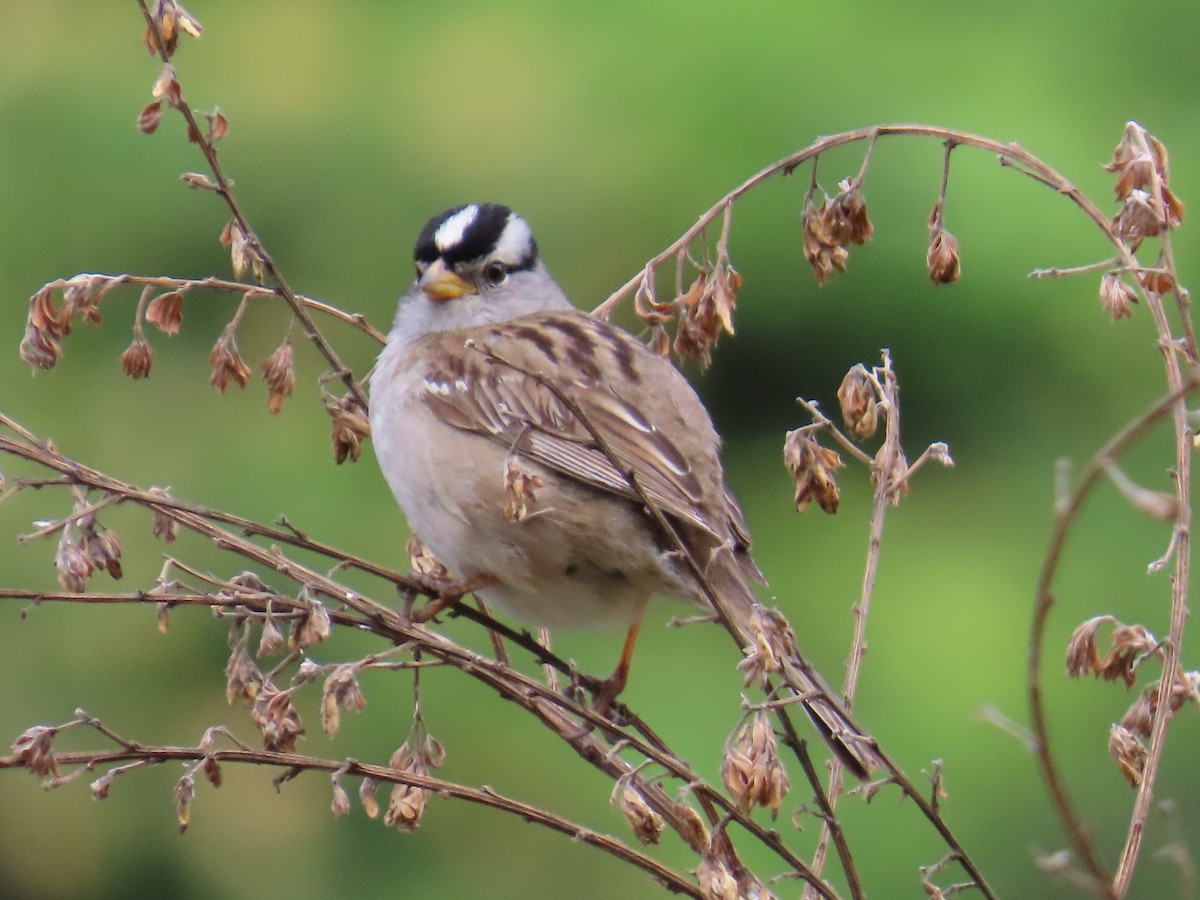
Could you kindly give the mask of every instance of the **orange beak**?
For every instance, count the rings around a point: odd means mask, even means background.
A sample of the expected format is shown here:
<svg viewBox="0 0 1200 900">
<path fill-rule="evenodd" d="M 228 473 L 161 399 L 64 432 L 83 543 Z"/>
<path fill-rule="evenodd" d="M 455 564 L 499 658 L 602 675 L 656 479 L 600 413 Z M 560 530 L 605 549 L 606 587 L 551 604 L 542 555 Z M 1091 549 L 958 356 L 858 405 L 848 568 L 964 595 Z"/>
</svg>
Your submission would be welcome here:
<svg viewBox="0 0 1200 900">
<path fill-rule="evenodd" d="M 426 270 L 418 282 L 418 287 L 429 299 L 439 303 L 459 298 L 471 292 L 468 285 L 452 271 L 447 268 L 441 259 L 436 259 Z"/>
</svg>

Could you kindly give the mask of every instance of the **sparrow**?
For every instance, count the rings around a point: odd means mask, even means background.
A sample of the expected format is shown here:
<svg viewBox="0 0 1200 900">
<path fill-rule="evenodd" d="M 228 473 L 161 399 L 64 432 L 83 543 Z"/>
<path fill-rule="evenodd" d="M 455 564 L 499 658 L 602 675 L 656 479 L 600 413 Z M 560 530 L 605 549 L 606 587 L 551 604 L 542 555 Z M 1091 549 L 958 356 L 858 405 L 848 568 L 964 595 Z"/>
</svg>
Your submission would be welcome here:
<svg viewBox="0 0 1200 900">
<path fill-rule="evenodd" d="M 636 637 L 651 597 L 661 595 L 686 601 L 728 618 L 745 647 L 754 642 L 751 619 L 761 607 L 754 586 L 766 582 L 751 556 L 748 525 L 724 480 L 718 435 L 701 401 L 679 369 L 623 329 L 576 309 L 547 272 L 528 222 L 504 205 L 472 203 L 445 211 L 427 221 L 414 245 L 415 281 L 403 296 L 371 380 L 369 411 L 373 444 L 383 475 L 416 534 L 431 553 L 461 579 L 443 595 L 451 602 L 469 591 L 528 624 L 553 629 L 620 624 L 627 633 L 619 663 L 596 700 L 598 708 L 611 702 L 626 685 Z M 826 686 L 788 641 L 778 670 L 839 758 L 859 777 L 882 765 L 872 742 L 854 726 Z"/>
</svg>

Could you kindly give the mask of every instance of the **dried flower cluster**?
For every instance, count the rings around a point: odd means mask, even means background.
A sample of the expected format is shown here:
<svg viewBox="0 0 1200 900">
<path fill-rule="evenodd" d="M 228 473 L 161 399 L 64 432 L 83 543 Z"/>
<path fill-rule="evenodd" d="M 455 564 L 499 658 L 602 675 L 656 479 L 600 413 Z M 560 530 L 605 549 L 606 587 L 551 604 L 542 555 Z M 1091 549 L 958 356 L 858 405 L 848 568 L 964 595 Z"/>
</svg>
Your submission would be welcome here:
<svg viewBox="0 0 1200 900">
<path fill-rule="evenodd" d="M 862 245 L 873 234 L 873 226 L 869 219 L 860 183 L 856 180 L 846 179 L 839 183 L 839 193 L 816 206 L 810 198 L 801 216 L 803 236 L 803 252 L 819 284 L 825 284 L 836 271 L 844 271 L 848 260 L 848 245 Z"/>
<path fill-rule="evenodd" d="M 1182 224 L 1186 208 L 1169 187 L 1169 156 L 1163 144 L 1136 122 L 1128 122 L 1121 140 L 1114 149 L 1112 160 L 1104 168 L 1117 176 L 1114 187 L 1116 198 L 1124 203 L 1112 223 L 1117 232 L 1135 251 L 1144 238 L 1159 235 Z"/>
<path fill-rule="evenodd" d="M 738 883 L 729 866 L 723 858 L 718 846 L 718 842 L 715 838 L 701 856 L 701 861 L 696 871 L 697 882 L 702 900 L 741 900 L 742 896 Z"/>
<path fill-rule="evenodd" d="M 958 281 L 961 275 L 961 264 L 959 243 L 952 233 L 945 229 L 942 219 L 942 204 L 939 200 L 929 219 L 930 239 L 927 254 L 927 266 L 930 278 L 934 285 L 950 284 Z"/>
<path fill-rule="evenodd" d="M 510 454 L 506 460 L 504 482 L 507 498 L 504 514 L 505 520 L 514 523 L 522 521 L 529 515 L 529 507 L 537 502 L 536 490 L 543 486 L 543 479 L 538 475 L 523 468 L 519 458 L 514 454 Z"/>
<path fill-rule="evenodd" d="M 834 470 L 844 467 L 844 463 L 836 452 L 820 445 L 815 438 L 812 428 L 807 426 L 787 432 L 784 449 L 785 464 L 795 483 L 795 503 L 798 512 L 803 513 L 814 499 L 827 514 L 835 514 L 841 499 L 833 475 Z"/>
<path fill-rule="evenodd" d="M 1076 678 L 1089 673 L 1110 681 L 1120 678 L 1128 686 L 1132 686 L 1136 680 L 1136 669 L 1142 658 L 1160 652 L 1160 645 L 1153 635 L 1141 625 L 1124 625 L 1106 614 L 1087 620 L 1073 632 L 1068 642 L 1067 653 L 1067 675 Z M 1101 660 L 1096 643 L 1096 633 L 1102 624 L 1113 624 L 1108 654 Z"/>
<path fill-rule="evenodd" d="M 25 363 L 36 368 L 51 369 L 62 355 L 62 340 L 71 333 L 74 319 L 77 315 L 90 324 L 97 325 L 101 323 L 99 304 L 114 285 L 113 281 L 100 276 L 82 274 L 63 281 L 53 282 L 43 286 L 31 296 L 25 331 L 20 346 L 20 356 Z M 53 297 L 55 288 L 62 290 L 63 304 L 55 308 Z"/>
<path fill-rule="evenodd" d="M 355 401 L 353 397 L 346 395 L 340 398 L 326 397 L 325 406 L 332 420 L 331 436 L 335 461 L 340 464 L 348 459 L 352 462 L 357 462 L 361 455 L 363 442 L 370 434 L 370 425 L 365 411 Z"/>
<path fill-rule="evenodd" d="M 155 55 L 160 51 L 155 35 L 155 29 L 161 37 L 165 48 L 167 58 L 174 54 L 178 44 L 179 34 L 184 33 L 197 38 L 202 34 L 202 25 L 176 0 L 156 0 L 148 6 L 154 25 L 148 25 L 143 34 L 143 42 L 150 54 Z"/>
<path fill-rule="evenodd" d="M 252 720 L 261 733 L 265 750 L 289 753 L 294 750 L 298 739 L 305 734 L 299 714 L 292 702 L 292 688 L 281 690 L 270 684 L 264 684 L 255 697 L 251 714 Z"/>
<path fill-rule="evenodd" d="M 281 410 L 285 399 L 293 394 L 295 385 L 295 373 L 291 340 L 285 340 L 259 368 L 268 387 L 268 412 L 273 415 L 278 414 Z"/>
<path fill-rule="evenodd" d="M 657 845 L 665 828 L 665 819 L 650 807 L 638 786 L 630 778 L 621 778 L 616 782 L 611 798 L 612 805 L 620 810 L 636 837 L 644 844 Z"/>
<path fill-rule="evenodd" d="M 59 767 L 53 751 L 53 742 L 58 730 L 48 726 L 37 725 L 31 727 L 22 733 L 10 747 L 24 765 L 35 775 L 42 777 L 59 775 Z"/>
<path fill-rule="evenodd" d="M 322 727 L 326 734 L 332 736 L 340 729 L 340 710 L 360 712 L 367 704 L 358 681 L 358 665 L 349 663 L 337 666 L 326 679 L 322 690 L 321 711 Z"/>
<path fill-rule="evenodd" d="M 743 812 L 748 813 L 755 805 L 770 808 L 773 817 L 777 816 L 783 798 L 790 790 L 790 782 L 778 754 L 775 736 L 768 714 L 761 710 L 751 715 L 749 721 L 743 724 L 727 744 L 721 770 L 723 782 Z"/>
<path fill-rule="evenodd" d="M 86 589 L 86 581 L 95 571 L 104 570 L 114 579 L 122 578 L 121 560 L 122 544 L 116 532 L 98 524 L 93 515 L 88 514 L 63 525 L 54 559 L 60 585 L 67 591 L 82 592 Z"/>
<path fill-rule="evenodd" d="M 208 364 L 212 372 L 210 382 L 223 394 L 231 384 L 236 384 L 240 389 L 245 387 L 251 375 L 251 370 L 240 355 L 234 331 L 228 327 L 217 340 L 208 358 Z"/>
<path fill-rule="evenodd" d="M 423 720 L 418 717 L 409 736 L 391 757 L 390 766 L 403 774 L 425 776 L 443 764 L 445 757 L 445 751 L 442 745 L 426 731 Z M 406 784 L 396 784 L 391 791 L 388 808 L 384 817 L 385 824 L 406 833 L 411 833 L 419 827 L 430 793 L 428 789 Z"/>
<path fill-rule="evenodd" d="M 711 364 L 711 352 L 722 333 L 734 334 L 733 316 L 736 306 L 736 296 L 742 285 L 742 278 L 725 257 L 710 268 L 702 269 L 689 289 L 675 301 L 680 316 L 673 346 L 680 358 L 697 360 L 705 369 Z"/>
<path fill-rule="evenodd" d="M 223 229 L 219 237 L 220 244 L 230 250 L 232 267 L 236 278 L 240 279 L 247 269 L 251 270 L 258 282 L 264 281 L 265 260 L 260 251 L 256 241 L 252 241 L 242 225 L 236 220 L 230 220 Z"/>
<path fill-rule="evenodd" d="M 751 615 L 748 628 L 752 640 L 750 644 L 743 648 L 744 659 L 738 663 L 737 668 L 744 673 L 743 687 L 756 683 L 765 688 L 771 674 L 781 670 L 781 658 L 786 658 L 794 646 L 794 636 L 785 618 L 777 610 L 770 610 L 760 605 L 756 605 Z"/>
<path fill-rule="evenodd" d="M 852 367 L 847 373 L 837 391 L 837 395 L 844 422 L 849 433 L 857 440 L 865 440 L 873 436 L 878 426 L 878 411 L 877 386 L 864 366 L 860 363 Z"/>
</svg>

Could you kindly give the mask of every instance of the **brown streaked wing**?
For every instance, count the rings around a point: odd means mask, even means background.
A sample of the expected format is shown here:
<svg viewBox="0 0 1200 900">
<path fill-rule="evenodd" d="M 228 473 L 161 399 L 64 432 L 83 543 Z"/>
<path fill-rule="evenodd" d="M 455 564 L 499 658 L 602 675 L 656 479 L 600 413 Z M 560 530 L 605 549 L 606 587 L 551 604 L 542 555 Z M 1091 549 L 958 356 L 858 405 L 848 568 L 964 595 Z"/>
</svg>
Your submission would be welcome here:
<svg viewBox="0 0 1200 900">
<path fill-rule="evenodd" d="M 466 361 L 452 351 L 451 343 L 463 342 L 464 336 L 443 335 L 442 352 L 433 354 L 426 376 L 425 405 L 441 420 L 454 427 L 486 436 L 566 475 L 634 500 L 640 499 L 622 471 L 612 463 L 568 406 L 542 381 L 525 373 L 535 372 L 569 398 L 608 445 L 621 467 L 633 472 L 644 492 L 667 513 L 722 537 L 701 512 L 702 487 L 684 455 L 663 433 L 598 379 L 564 379 L 539 346 L 519 339 L 510 329 L 492 328 L 474 339 L 479 347 L 503 362 L 489 362 L 484 353 L 468 354 Z M 572 351 L 579 353 L 584 339 L 576 337 Z"/>
</svg>

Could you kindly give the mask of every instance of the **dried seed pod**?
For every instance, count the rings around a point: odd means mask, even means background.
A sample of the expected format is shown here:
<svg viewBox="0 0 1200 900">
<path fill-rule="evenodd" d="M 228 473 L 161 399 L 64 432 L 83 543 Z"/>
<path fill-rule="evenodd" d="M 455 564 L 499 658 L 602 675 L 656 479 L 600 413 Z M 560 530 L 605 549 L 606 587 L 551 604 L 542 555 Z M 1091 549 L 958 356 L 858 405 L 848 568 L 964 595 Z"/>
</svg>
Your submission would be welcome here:
<svg viewBox="0 0 1200 900">
<path fill-rule="evenodd" d="M 1126 625 L 1118 623 L 1113 630 L 1109 652 L 1098 668 L 1097 674 L 1105 680 L 1123 679 L 1127 686 L 1132 686 L 1136 680 L 1136 665 L 1142 656 L 1155 652 L 1159 649 L 1158 641 L 1143 625 Z"/>
<path fill-rule="evenodd" d="M 59 776 L 59 770 L 53 750 L 53 741 L 57 730 L 48 726 L 34 726 L 25 730 L 10 747 L 21 763 L 36 776 L 43 777 L 50 775 Z"/>
<path fill-rule="evenodd" d="M 931 229 L 931 234 L 927 257 L 927 265 L 931 280 L 935 286 L 953 283 L 959 280 L 961 272 L 960 250 L 958 241 L 954 236 L 939 225 Z"/>
<path fill-rule="evenodd" d="M 1121 724 L 1114 724 L 1111 728 L 1108 749 L 1121 774 L 1125 776 L 1131 786 L 1138 787 L 1141 783 L 1144 774 L 1148 753 L 1146 746 L 1138 736 Z"/>
<path fill-rule="evenodd" d="M 273 617 L 268 616 L 263 625 L 256 655 L 260 658 L 279 654 L 285 648 L 285 641 L 281 632 L 275 623 Z"/>
<path fill-rule="evenodd" d="M 352 462 L 357 462 L 361 455 L 362 441 L 370 435 L 370 424 L 365 412 L 361 409 L 351 396 L 347 395 L 337 400 L 326 399 L 326 408 L 332 419 L 332 440 L 335 461 L 340 464 L 348 459 Z"/>
<path fill-rule="evenodd" d="M 878 426 L 878 406 L 875 387 L 865 367 L 860 363 L 851 368 L 847 373 L 838 389 L 837 394 L 844 422 L 851 435 L 859 440 L 865 440 L 874 435 Z"/>
<path fill-rule="evenodd" d="M 525 519 L 529 514 L 529 506 L 535 504 L 537 500 L 535 491 L 543 486 L 543 479 L 538 475 L 523 468 L 518 457 L 514 454 L 508 456 L 506 461 L 504 483 L 508 499 L 504 511 L 506 521 L 517 523 Z"/>
<path fill-rule="evenodd" d="M 120 355 L 120 361 L 125 374 L 135 380 L 147 377 L 150 373 L 154 355 L 153 350 L 140 331 L 136 331 L 130 346 Z"/>
<path fill-rule="evenodd" d="M 392 756 L 390 763 L 392 768 L 411 775 L 425 776 L 444 761 L 445 751 L 441 744 L 425 731 L 423 724 L 419 718 L 411 734 Z M 391 790 L 388 808 L 384 817 L 385 824 L 406 833 L 411 833 L 419 827 L 430 793 L 428 789 L 398 782 Z"/>
<path fill-rule="evenodd" d="M 260 367 L 269 392 L 268 401 L 268 412 L 273 415 L 279 413 L 285 399 L 293 394 L 295 383 L 295 373 L 291 340 L 285 340 Z"/>
<path fill-rule="evenodd" d="M 195 782 L 192 773 L 186 773 L 177 782 L 172 794 L 176 809 L 179 826 L 181 834 L 187 830 L 190 820 L 190 813 L 191 805 L 195 795 Z"/>
<path fill-rule="evenodd" d="M 263 685 L 262 675 L 247 649 L 247 642 L 244 637 L 235 642 L 225 668 L 227 702 L 231 704 L 238 699 L 253 701 L 257 698 Z"/>
<path fill-rule="evenodd" d="M 770 808 L 773 818 L 777 816 L 782 799 L 790 789 L 790 782 L 779 758 L 774 734 L 768 715 L 759 710 L 741 727 L 727 744 L 721 770 L 723 782 L 743 812 L 747 813 L 756 805 Z"/>
<path fill-rule="evenodd" d="M 646 801 L 639 788 L 627 779 L 619 779 L 614 788 L 611 799 L 612 804 L 621 811 L 634 834 L 643 844 L 657 845 L 665 828 L 665 822 L 662 816 L 653 810 Z"/>
<path fill-rule="evenodd" d="M 335 774 L 333 778 L 332 789 L 333 787 L 333 798 L 331 804 L 331 811 L 334 816 L 339 817 L 344 816 L 349 814 L 351 810 L 351 801 L 348 793 L 341 783 L 340 778 Z"/>
<path fill-rule="evenodd" d="M 184 295 L 178 291 L 170 291 L 162 294 L 150 301 L 145 311 L 145 319 L 153 324 L 166 334 L 173 335 L 178 333 L 181 329 Z"/>
<path fill-rule="evenodd" d="M 1101 625 L 1115 621 L 1111 616 L 1103 615 L 1089 619 L 1076 628 L 1068 640 L 1066 666 L 1068 676 L 1077 678 L 1087 674 L 1098 674 L 1100 667 L 1100 660 L 1096 642 L 1096 633 Z"/>
<path fill-rule="evenodd" d="M 146 134 L 151 134 L 155 132 L 161 121 L 162 115 L 162 106 L 160 101 L 154 101 L 144 106 L 139 115 L 137 121 L 138 130 Z"/>
<path fill-rule="evenodd" d="M 280 690 L 269 684 L 264 684 L 257 694 L 252 711 L 252 720 L 262 735 L 265 749 L 285 753 L 293 752 L 298 738 L 305 734 L 299 714 L 292 703 L 290 690 Z"/>
<path fill-rule="evenodd" d="M 357 668 L 352 664 L 341 664 L 326 679 L 322 690 L 321 716 L 323 729 L 327 735 L 331 736 L 337 732 L 340 724 L 340 710 L 344 709 L 349 711 L 358 712 L 365 708 L 366 702 L 357 678 Z"/>
<path fill-rule="evenodd" d="M 696 871 L 696 875 L 702 900 L 739 900 L 740 893 L 737 881 L 724 861 L 711 849 L 702 855 L 700 864 Z"/>
<path fill-rule="evenodd" d="M 835 514 L 841 499 L 832 471 L 845 466 L 837 452 L 822 446 L 817 442 L 810 429 L 801 428 L 788 432 L 785 439 L 784 454 L 785 463 L 796 485 L 795 501 L 798 512 L 803 513 L 814 499 L 826 514 Z"/>
<path fill-rule="evenodd" d="M 1132 287 L 1116 272 L 1107 272 L 1101 278 L 1099 294 L 1101 306 L 1115 321 L 1123 317 L 1131 317 L 1134 305 L 1138 303 L 1138 296 Z"/>
<path fill-rule="evenodd" d="M 241 388 L 245 387 L 252 372 L 240 355 L 233 333 L 227 331 L 217 340 L 207 362 L 212 370 L 210 383 L 222 393 L 234 382 Z"/>
</svg>

